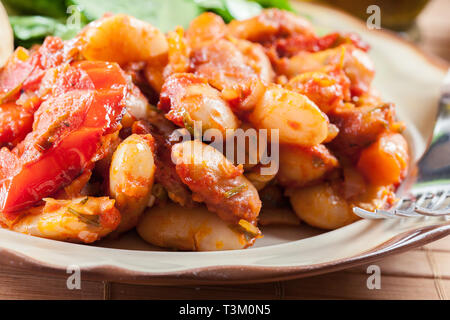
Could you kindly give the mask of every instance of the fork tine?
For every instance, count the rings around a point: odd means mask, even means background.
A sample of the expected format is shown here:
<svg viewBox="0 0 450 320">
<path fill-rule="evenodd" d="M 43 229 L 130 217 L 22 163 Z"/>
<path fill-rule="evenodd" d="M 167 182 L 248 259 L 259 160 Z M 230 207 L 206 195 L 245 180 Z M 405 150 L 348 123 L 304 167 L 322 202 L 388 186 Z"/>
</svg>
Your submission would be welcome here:
<svg viewBox="0 0 450 320">
<path fill-rule="evenodd" d="M 391 210 L 385 210 L 377 209 L 373 212 L 357 207 L 353 208 L 353 212 L 361 218 L 370 219 L 389 219 L 407 217 L 416 218 L 425 217 L 423 218 L 432 217 L 440 217 L 444 216 L 450 218 L 450 205 L 445 206 L 445 208 L 441 209 L 440 208 L 450 196 L 450 190 L 446 190 L 444 191 L 440 191 L 436 193 L 428 192 L 417 193 L 414 197 L 406 197 L 400 198 Z M 427 199 L 430 202 L 426 203 Z"/>
<path fill-rule="evenodd" d="M 374 212 L 363 209 L 359 207 L 352 208 L 354 213 L 362 218 L 369 219 L 391 219 L 400 218 L 400 215 L 397 215 L 391 212 L 384 210 L 376 209 Z"/>
<path fill-rule="evenodd" d="M 409 217 L 420 217 L 422 214 L 417 210 L 420 209 L 426 209 L 423 205 L 427 199 L 431 198 L 431 200 L 434 196 L 434 194 L 430 192 L 423 192 L 425 193 L 420 193 L 416 195 L 415 199 L 417 200 L 415 202 L 411 200 L 411 206 L 408 211 L 404 216 Z M 402 212 L 398 212 L 399 215 Z"/>
<path fill-rule="evenodd" d="M 430 209 L 436 209 L 440 207 L 442 203 L 446 200 L 449 195 L 449 191 L 447 190 L 446 190 L 442 192 L 442 193 L 438 198 Z"/>
<path fill-rule="evenodd" d="M 377 209 L 376 208 L 375 213 L 389 219 L 398 218 L 401 216 L 395 214 L 395 213 L 384 210 Z"/>
<path fill-rule="evenodd" d="M 415 207 L 421 207 L 424 202 L 428 199 L 431 194 L 430 192 L 425 192 L 421 194 L 418 194 L 416 197 Z"/>
<path fill-rule="evenodd" d="M 353 210 L 354 213 L 360 217 L 366 219 L 371 219 L 375 220 L 380 219 L 384 219 L 384 217 L 376 214 L 376 212 L 369 211 L 361 208 L 359 207 L 354 207 Z"/>
<path fill-rule="evenodd" d="M 394 214 L 400 217 L 416 217 L 419 215 L 412 213 L 411 208 L 411 204 L 412 200 L 411 199 L 406 197 L 402 197 L 396 202 L 392 209 Z M 409 203 L 409 206 L 405 208 L 408 209 L 410 210 L 402 210 L 403 206 L 405 203 L 405 202 Z"/>
<path fill-rule="evenodd" d="M 444 202 L 445 204 L 445 202 L 449 195 L 449 192 L 450 191 L 446 190 L 438 193 L 441 193 L 433 203 L 426 207 L 423 207 L 417 204 L 416 205 L 415 210 L 419 213 L 423 215 L 436 217 L 448 215 L 450 214 L 450 210 L 449 205 L 442 209 L 439 209 Z"/>
<path fill-rule="evenodd" d="M 428 209 L 432 209 L 437 207 L 438 206 L 444 201 L 446 192 L 444 191 L 440 191 L 432 195 L 432 197 L 429 204 L 425 207 Z"/>
<path fill-rule="evenodd" d="M 408 211 L 394 210 L 394 214 L 401 217 L 420 217 L 422 216 L 414 211 L 415 210 Z"/>
<path fill-rule="evenodd" d="M 408 198 L 403 197 L 399 199 L 398 199 L 394 206 L 393 205 L 393 209 L 398 210 L 403 207 L 404 204 L 407 199 Z"/>
<path fill-rule="evenodd" d="M 408 197 L 409 198 L 404 198 L 406 197 L 402 198 L 401 199 L 402 205 L 401 207 L 397 207 L 397 205 L 394 209 L 394 214 L 400 215 L 403 216 L 410 216 L 413 214 L 414 210 L 414 200 Z M 407 205 L 405 208 L 402 204 L 407 203 Z"/>
<path fill-rule="evenodd" d="M 426 216 L 438 217 L 443 216 L 450 215 L 450 208 L 446 207 L 448 208 L 441 210 L 435 210 L 419 207 L 415 210 L 419 213 Z"/>
</svg>

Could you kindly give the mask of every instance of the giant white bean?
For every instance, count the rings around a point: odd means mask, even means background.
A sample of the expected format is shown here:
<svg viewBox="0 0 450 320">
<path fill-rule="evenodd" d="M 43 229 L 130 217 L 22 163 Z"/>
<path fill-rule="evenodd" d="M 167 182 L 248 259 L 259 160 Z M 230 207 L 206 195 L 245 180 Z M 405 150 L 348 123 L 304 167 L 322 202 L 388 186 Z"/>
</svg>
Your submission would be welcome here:
<svg viewBox="0 0 450 320">
<path fill-rule="evenodd" d="M 109 190 L 111 195 L 116 201 L 116 205 L 122 216 L 122 221 L 116 232 L 124 232 L 134 227 L 149 201 L 154 180 L 155 166 L 153 150 L 153 138 L 150 134 L 144 135 L 133 134 L 125 139 L 117 148 L 113 155 L 110 169 L 109 182 Z"/>
<path fill-rule="evenodd" d="M 182 207 L 176 204 L 171 203 L 164 206 L 158 206 L 148 209 L 145 213 L 137 226 L 137 230 L 139 234 L 143 239 L 151 244 L 161 247 L 181 250 L 206 251 L 243 249 L 253 244 L 254 238 L 247 235 L 236 227 L 222 220 L 214 213 L 207 210 L 204 206 L 192 208 L 188 208 Z"/>
</svg>

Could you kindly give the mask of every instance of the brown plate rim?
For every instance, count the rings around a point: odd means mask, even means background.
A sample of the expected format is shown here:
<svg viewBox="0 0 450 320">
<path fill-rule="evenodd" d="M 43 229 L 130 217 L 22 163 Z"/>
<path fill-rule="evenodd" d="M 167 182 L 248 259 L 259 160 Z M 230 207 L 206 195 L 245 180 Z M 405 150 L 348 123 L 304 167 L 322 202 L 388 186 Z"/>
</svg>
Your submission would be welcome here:
<svg viewBox="0 0 450 320">
<path fill-rule="evenodd" d="M 354 256 L 324 263 L 301 266 L 256 266 L 242 265 L 212 266 L 186 269 L 182 271 L 164 272 L 149 272 L 135 271 L 111 265 L 101 265 L 81 268 L 82 278 L 87 280 L 108 281 L 141 284 L 164 285 L 208 285 L 213 284 L 217 285 L 259 283 L 288 280 L 312 276 L 336 271 L 376 261 L 394 253 L 400 253 L 426 244 L 450 235 L 450 222 L 419 228 L 402 233 L 371 249 Z M 54 276 L 67 276 L 67 268 L 40 261 L 9 249 L 0 248 L 0 256 L 8 261 L 7 265 L 28 269 L 41 273 Z"/>
</svg>

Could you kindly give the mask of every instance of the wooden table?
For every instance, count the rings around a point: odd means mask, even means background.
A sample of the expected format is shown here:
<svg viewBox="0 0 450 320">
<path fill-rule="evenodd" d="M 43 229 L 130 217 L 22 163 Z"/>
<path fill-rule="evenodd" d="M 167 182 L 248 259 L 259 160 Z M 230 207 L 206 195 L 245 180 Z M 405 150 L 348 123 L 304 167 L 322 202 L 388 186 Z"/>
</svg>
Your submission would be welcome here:
<svg viewBox="0 0 450 320">
<path fill-rule="evenodd" d="M 381 290 L 369 290 L 366 284 L 368 277 L 367 266 L 358 267 L 339 272 L 303 279 L 262 284 L 232 286 L 170 287 L 135 285 L 121 283 L 94 281 L 82 281 L 82 290 L 67 290 L 66 279 L 49 275 L 33 274 L 16 267 L 0 266 L 0 299 L 212 299 L 360 299 L 450 299 L 450 236 L 418 249 L 390 257 L 376 263 L 381 269 Z M 422 32 L 422 47 L 450 61 L 450 23 L 448 15 L 450 8 L 450 0 L 434 0 L 419 17 L 418 24 Z"/>
</svg>

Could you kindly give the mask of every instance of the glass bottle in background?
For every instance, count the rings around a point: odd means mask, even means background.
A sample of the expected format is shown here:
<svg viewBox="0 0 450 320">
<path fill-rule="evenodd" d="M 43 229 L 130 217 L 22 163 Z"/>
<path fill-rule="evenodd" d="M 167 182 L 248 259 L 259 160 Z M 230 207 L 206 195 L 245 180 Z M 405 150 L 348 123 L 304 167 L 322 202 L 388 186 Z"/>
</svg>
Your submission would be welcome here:
<svg viewBox="0 0 450 320">
<path fill-rule="evenodd" d="M 419 33 L 415 23 L 416 18 L 430 0 L 321 0 L 321 2 L 338 7 L 362 19 L 366 20 L 370 16 L 367 12 L 367 8 L 372 5 L 376 5 L 380 7 L 381 21 L 381 27 L 389 29 L 399 32 L 414 42 L 419 40 Z"/>
</svg>

